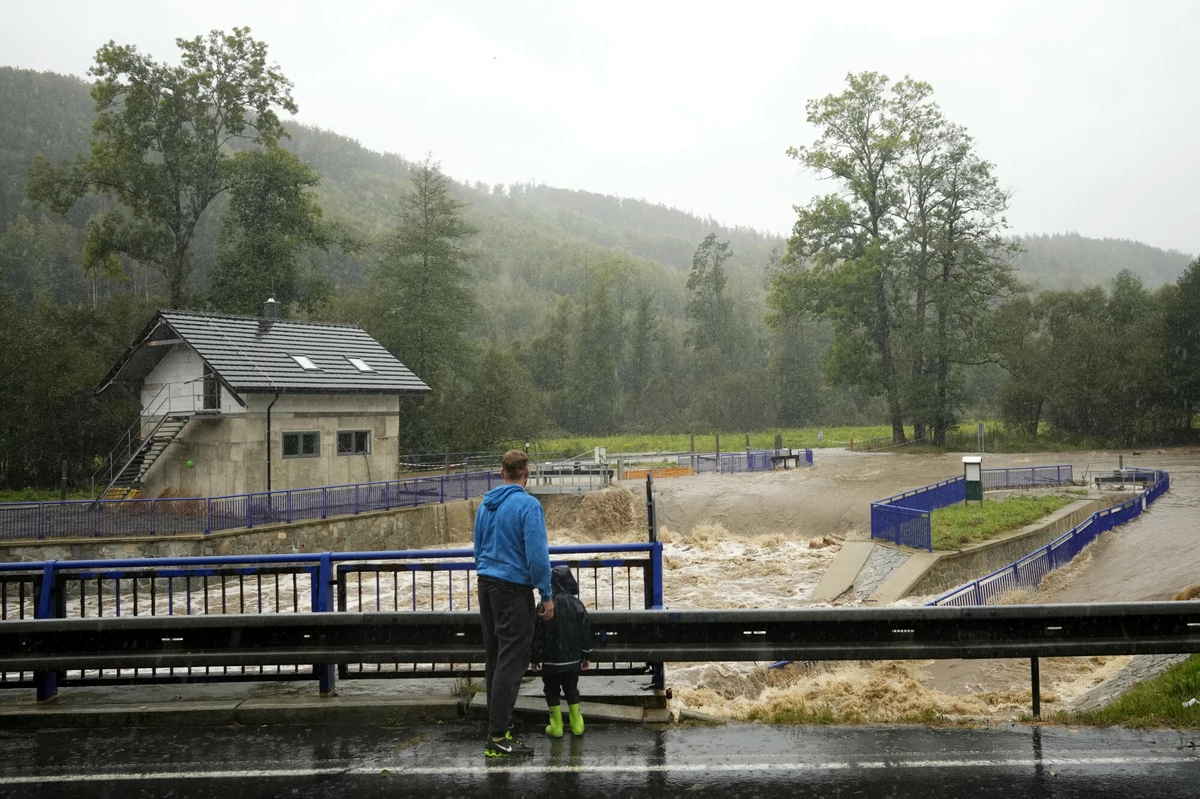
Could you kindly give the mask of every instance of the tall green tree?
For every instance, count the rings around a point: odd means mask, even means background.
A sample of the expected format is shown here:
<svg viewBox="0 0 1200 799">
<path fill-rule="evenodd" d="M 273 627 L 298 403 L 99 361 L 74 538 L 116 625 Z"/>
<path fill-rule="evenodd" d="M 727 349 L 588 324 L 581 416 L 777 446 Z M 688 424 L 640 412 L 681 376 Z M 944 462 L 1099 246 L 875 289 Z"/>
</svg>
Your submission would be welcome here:
<svg viewBox="0 0 1200 799">
<path fill-rule="evenodd" d="M 770 319 L 777 327 L 801 312 L 831 320 L 836 337 L 824 361 L 830 381 L 884 397 L 896 444 L 905 441 L 904 419 L 911 418 L 919 436 L 929 424 L 938 444 L 955 422 L 962 366 L 988 362 L 986 315 L 1015 289 L 1008 260 L 1014 247 L 1002 237 L 1008 195 L 998 187 L 991 164 L 979 158 L 967 133 L 945 119 L 933 100 L 930 85 L 907 78 L 894 84 L 878 73 L 850 74 L 845 92 L 808 103 L 808 118 L 822 133 L 813 146 L 789 149 L 789 154 L 821 177 L 837 181 L 842 191 L 814 199 L 808 206 L 799 208 L 783 269 L 775 273 L 769 297 Z"/>
<path fill-rule="evenodd" d="M 955 409 L 959 401 L 958 367 L 984 364 L 994 359 L 989 347 L 988 318 L 995 307 L 1019 290 L 1011 263 L 1019 247 L 1003 235 L 1007 225 L 1003 215 L 1010 197 L 993 174 L 993 165 L 974 154 L 972 139 L 960 128 L 949 125 L 945 131 L 941 164 L 936 168 L 933 269 L 923 272 L 917 291 L 930 302 L 919 313 L 932 313 L 932 333 L 924 348 L 929 358 L 929 380 L 923 381 L 922 405 L 933 428 L 933 444 L 945 445 L 947 431 L 956 425 Z"/>
<path fill-rule="evenodd" d="M 397 227 L 383 247 L 382 257 L 374 275 L 371 291 L 377 306 L 376 337 L 422 379 L 435 382 L 438 375 L 452 369 L 468 354 L 467 327 L 475 303 L 469 280 L 467 243 L 477 231 L 462 218 L 467 204 L 451 196 L 449 179 L 441 172 L 440 165 L 430 157 L 412 167 L 411 188 L 401 197 Z"/>
<path fill-rule="evenodd" d="M 819 138 L 810 146 L 789 148 L 788 155 L 821 178 L 837 180 L 841 192 L 816 198 L 808 206 L 798 207 L 784 266 L 773 278 L 771 295 L 772 319 L 778 321 L 794 313 L 812 312 L 832 320 L 842 351 L 854 350 L 852 358 L 831 360 L 832 378 L 839 382 L 853 382 L 885 396 L 895 442 L 905 441 L 901 378 L 898 374 L 895 334 L 899 290 L 900 260 L 893 244 L 898 183 L 911 110 L 903 104 L 910 92 L 895 92 L 887 77 L 874 72 L 847 75 L 847 89 L 840 94 L 807 102 L 807 120 L 819 130 Z M 856 364 L 852 372 L 837 372 L 838 365 Z"/>
<path fill-rule="evenodd" d="M 1200 258 L 1196 258 L 1187 268 L 1177 282 L 1164 296 L 1166 367 L 1174 396 L 1173 406 L 1178 410 L 1179 426 L 1189 433 L 1200 414 Z"/>
<path fill-rule="evenodd" d="M 687 280 L 687 288 L 690 293 L 685 310 L 687 318 L 694 323 L 689 335 L 689 341 L 696 350 L 714 348 L 727 353 L 730 345 L 730 330 L 731 314 L 730 299 L 726 291 L 728 279 L 724 265 L 732 256 L 729 242 L 718 242 L 716 233 L 709 233 L 699 245 L 693 256 L 692 267 Z"/>
<path fill-rule="evenodd" d="M 327 282 L 313 275 L 302 273 L 298 264 L 299 253 L 308 248 L 326 249 L 339 241 L 338 230 L 324 220 L 314 189 L 321 182 L 318 172 L 290 152 L 277 147 L 239 152 L 229 162 L 229 204 L 222 221 L 220 252 L 213 276 L 210 300 L 217 308 L 231 313 L 254 314 L 268 295 L 274 296 L 284 310 L 296 305 L 310 310 L 324 299 L 329 289 Z"/>
<path fill-rule="evenodd" d="M 623 328 L 619 304 L 614 299 L 615 289 L 614 264 L 605 263 L 596 267 L 590 277 L 581 302 L 577 306 L 571 340 L 571 353 L 565 375 L 567 388 L 564 413 L 568 429 L 579 432 L 594 433 L 612 432 L 617 422 L 620 354 L 623 348 Z"/>
<path fill-rule="evenodd" d="M 92 91 L 98 116 L 94 124 L 90 155 L 56 166 L 39 156 L 30 171 L 29 198 L 65 215 L 80 198 L 90 192 L 104 195 L 116 204 L 92 218 L 82 259 L 85 269 L 120 274 L 122 257 L 150 267 L 165 277 L 172 307 L 183 307 L 188 296 L 193 241 L 205 210 L 229 187 L 229 146 L 236 142 L 273 147 L 285 132 L 276 110 L 296 111 L 289 82 L 276 65 L 267 63 L 267 44 L 251 38 L 249 28 L 234 28 L 231 34 L 213 30 L 207 37 L 175 40 L 181 52 L 179 66 L 155 61 L 132 46 L 110 42 L 99 49 L 89 74 L 97 79 Z"/>
</svg>

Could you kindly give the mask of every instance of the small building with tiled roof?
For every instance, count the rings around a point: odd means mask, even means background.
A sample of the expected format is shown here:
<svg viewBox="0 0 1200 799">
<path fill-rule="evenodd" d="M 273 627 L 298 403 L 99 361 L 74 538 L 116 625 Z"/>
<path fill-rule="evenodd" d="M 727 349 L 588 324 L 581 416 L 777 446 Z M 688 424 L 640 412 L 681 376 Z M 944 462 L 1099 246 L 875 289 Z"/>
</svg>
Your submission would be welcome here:
<svg viewBox="0 0 1200 799">
<path fill-rule="evenodd" d="M 220 496 L 293 488 L 379 481 L 395 478 L 398 469 L 399 397 L 429 391 L 422 381 L 358 326 L 279 319 L 272 298 L 259 318 L 187 311 L 159 311 L 97 388 L 100 392 L 123 391 L 140 403 L 141 417 L 114 450 L 95 479 L 105 497 Z"/>
</svg>

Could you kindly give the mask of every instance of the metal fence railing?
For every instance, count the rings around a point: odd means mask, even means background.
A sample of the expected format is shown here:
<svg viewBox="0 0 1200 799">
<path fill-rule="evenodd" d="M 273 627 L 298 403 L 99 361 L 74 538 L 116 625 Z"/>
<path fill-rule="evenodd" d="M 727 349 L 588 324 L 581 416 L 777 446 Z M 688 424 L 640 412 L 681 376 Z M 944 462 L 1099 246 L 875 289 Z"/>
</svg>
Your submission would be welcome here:
<svg viewBox="0 0 1200 799">
<path fill-rule="evenodd" d="M 901 545 L 932 551 L 932 539 L 929 514 L 934 510 L 965 501 L 965 481 L 962 475 L 889 497 L 871 504 L 871 538 L 886 540 Z M 995 490 L 1073 484 L 1073 468 L 1070 464 L 1034 467 L 982 469 L 983 490 Z"/>
<path fill-rule="evenodd" d="M 429 550 L 45 562 L 0 564 L 0 621 L 27 619 L 377 611 L 407 612 L 472 610 L 478 607 L 471 549 Z M 663 607 L 662 543 L 550 546 L 552 565 L 567 564 L 575 571 L 584 605 L 597 610 L 643 610 Z M 103 685 L 165 682 L 321 679 L 324 686 L 334 681 L 334 673 L 321 674 L 317 666 L 260 666 L 251 664 L 240 667 L 86 670 L 58 675 L 52 685 Z M 341 664 L 336 671 L 342 678 L 377 678 L 481 676 L 482 664 L 397 662 L 388 664 Z M 607 663 L 597 669 L 608 674 L 661 674 L 661 666 L 644 663 Z M 0 673 L 0 687 L 45 687 L 48 678 L 26 673 Z"/>
<path fill-rule="evenodd" d="M 1048 545 L 986 576 L 963 585 L 930 602 L 930 606 L 961 606 L 990 604 L 1003 595 L 1017 589 L 1036 590 L 1046 575 L 1068 563 L 1101 534 L 1135 518 L 1148 508 L 1155 500 L 1169 489 L 1170 477 L 1166 471 L 1147 469 L 1133 469 L 1131 479 L 1148 481 L 1146 490 L 1123 503 L 1094 513 L 1081 523 Z"/>
<path fill-rule="evenodd" d="M 216 497 L 106 500 L 76 500 L 30 503 L 0 503 L 0 539 L 92 538 L 118 536 L 155 536 L 208 533 L 273 524 L 289 523 L 476 498 L 502 482 L 498 471 L 480 471 L 391 481 L 285 490 Z"/>
<path fill-rule="evenodd" d="M 729 473 L 768 471 L 772 470 L 779 458 L 774 450 L 750 450 L 718 453 L 690 453 L 676 456 L 677 466 L 688 466 L 693 468 L 695 474 L 712 473 L 731 474 Z M 809 466 L 813 465 L 813 453 L 811 449 L 797 449 L 791 451 L 796 460 L 797 465 Z"/>
<path fill-rule="evenodd" d="M 474 451 L 472 452 L 412 453 L 399 455 L 399 465 L 402 471 L 410 471 L 414 472 L 443 470 L 448 471 L 477 469 L 493 467 L 499 468 L 504 452 Z M 561 460 L 568 457 L 568 453 L 559 451 L 551 452 L 534 451 L 529 453 L 532 462 Z"/>
</svg>

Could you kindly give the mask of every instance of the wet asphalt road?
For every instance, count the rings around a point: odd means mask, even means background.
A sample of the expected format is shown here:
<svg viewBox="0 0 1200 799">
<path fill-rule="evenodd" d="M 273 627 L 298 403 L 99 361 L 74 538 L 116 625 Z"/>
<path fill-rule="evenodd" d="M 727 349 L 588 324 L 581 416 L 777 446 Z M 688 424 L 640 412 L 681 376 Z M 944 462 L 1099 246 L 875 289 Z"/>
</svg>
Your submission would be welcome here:
<svg viewBox="0 0 1200 799">
<path fill-rule="evenodd" d="M 993 730 L 906 728 L 826 728 L 741 725 L 663 728 L 595 727 L 581 737 L 552 743 L 538 733 L 526 736 L 538 753 L 527 761 L 487 761 L 482 755 L 482 728 L 472 723 L 404 728 L 353 727 L 304 729 L 297 727 L 11 732 L 0 733 L 0 797 L 345 797 L 408 796 L 575 797 L 661 796 L 712 797 L 990 797 L 1195 797 L 1200 794 L 1200 751 L 1188 733 L 1015 727 Z"/>
</svg>

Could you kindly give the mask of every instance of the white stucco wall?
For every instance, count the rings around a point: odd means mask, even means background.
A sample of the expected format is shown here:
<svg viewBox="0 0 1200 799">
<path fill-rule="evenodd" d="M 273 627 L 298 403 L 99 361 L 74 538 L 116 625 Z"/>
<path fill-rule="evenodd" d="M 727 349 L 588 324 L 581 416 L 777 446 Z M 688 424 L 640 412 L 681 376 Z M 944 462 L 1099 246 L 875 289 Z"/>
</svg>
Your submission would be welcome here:
<svg viewBox="0 0 1200 799">
<path fill-rule="evenodd" d="M 187 344 L 170 345 L 165 355 L 144 380 L 140 397 L 142 412 L 154 412 L 156 416 L 165 413 L 189 413 L 202 408 L 204 360 Z M 220 406 L 221 413 L 243 413 L 243 408 L 222 386 Z M 162 403 L 164 398 L 157 396 L 165 384 L 170 386 L 170 398 L 166 404 L 157 404 L 153 409 L 149 406 L 158 397 L 158 403 Z"/>
</svg>

